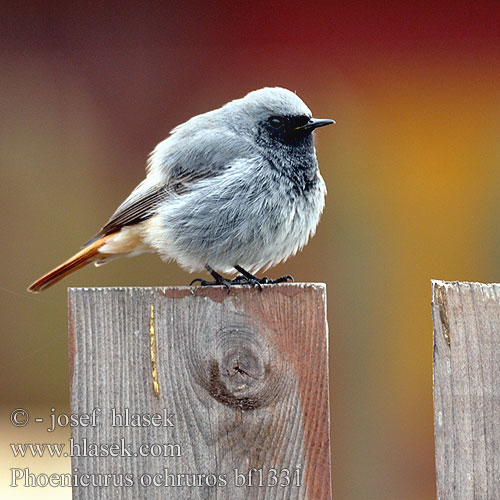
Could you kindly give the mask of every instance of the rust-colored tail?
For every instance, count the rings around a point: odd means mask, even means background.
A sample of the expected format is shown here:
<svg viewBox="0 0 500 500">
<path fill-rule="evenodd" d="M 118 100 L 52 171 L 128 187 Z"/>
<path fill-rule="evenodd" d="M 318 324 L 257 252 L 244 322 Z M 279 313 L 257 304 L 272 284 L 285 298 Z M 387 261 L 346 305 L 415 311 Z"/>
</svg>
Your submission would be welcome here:
<svg viewBox="0 0 500 500">
<path fill-rule="evenodd" d="M 45 289 L 53 285 L 75 271 L 100 258 L 105 256 L 99 252 L 99 248 L 103 246 L 112 235 L 110 234 L 99 239 L 91 243 L 66 261 L 40 278 L 28 287 L 28 291 L 36 293 Z"/>
</svg>

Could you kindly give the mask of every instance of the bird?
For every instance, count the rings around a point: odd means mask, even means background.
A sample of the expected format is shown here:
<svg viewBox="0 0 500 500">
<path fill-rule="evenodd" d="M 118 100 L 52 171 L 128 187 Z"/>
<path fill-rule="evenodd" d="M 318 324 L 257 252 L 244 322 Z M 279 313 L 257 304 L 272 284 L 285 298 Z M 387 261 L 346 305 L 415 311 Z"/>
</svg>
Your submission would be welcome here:
<svg viewBox="0 0 500 500">
<path fill-rule="evenodd" d="M 96 235 L 84 244 L 80 251 L 30 285 L 28 291 L 39 292 L 51 286 L 75 271 L 91 263 L 99 266 L 121 256 L 134 256 L 147 252 L 156 252 L 164 262 L 173 260 L 189 272 L 209 271 L 213 281 L 196 278 L 190 284 L 230 286 L 236 284 L 260 285 L 294 280 L 290 275 L 273 280 L 266 277 L 258 278 L 255 274 L 288 259 L 304 247 L 316 230 L 325 204 L 326 186 L 319 170 L 314 141 L 314 132 L 317 128 L 332 124 L 334 120 L 313 118 L 311 111 L 296 93 L 281 87 L 264 87 L 229 102 L 217 109 L 197 115 L 174 128 L 166 139 L 159 143 L 148 157 L 145 178 L 130 194 Z M 241 273 L 232 279 L 223 276 Z"/>
</svg>

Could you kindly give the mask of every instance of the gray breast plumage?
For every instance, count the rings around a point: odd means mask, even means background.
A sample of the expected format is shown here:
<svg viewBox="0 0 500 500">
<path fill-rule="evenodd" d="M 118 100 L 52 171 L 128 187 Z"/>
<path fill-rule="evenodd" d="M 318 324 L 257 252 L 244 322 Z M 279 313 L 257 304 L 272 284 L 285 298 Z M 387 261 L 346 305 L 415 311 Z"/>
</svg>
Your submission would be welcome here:
<svg viewBox="0 0 500 500">
<path fill-rule="evenodd" d="M 180 195 L 173 194 L 167 203 L 163 203 L 152 225 L 150 234 L 155 235 L 150 242 L 166 259 L 172 258 L 189 271 L 199 271 L 206 264 L 221 272 L 233 273 L 235 263 L 252 272 L 266 268 L 290 257 L 303 247 L 314 233 L 324 206 L 325 184 L 319 173 L 316 160 L 305 169 L 299 165 L 281 165 L 276 162 L 272 164 L 261 155 L 237 160 L 216 178 L 202 179 L 196 182 L 196 188 Z"/>
</svg>

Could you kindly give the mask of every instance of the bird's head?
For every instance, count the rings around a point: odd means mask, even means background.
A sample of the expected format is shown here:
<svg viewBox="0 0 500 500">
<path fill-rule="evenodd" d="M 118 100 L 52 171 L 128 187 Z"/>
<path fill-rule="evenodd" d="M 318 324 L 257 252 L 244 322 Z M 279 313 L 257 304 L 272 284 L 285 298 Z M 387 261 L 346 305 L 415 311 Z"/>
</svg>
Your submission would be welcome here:
<svg viewBox="0 0 500 500">
<path fill-rule="evenodd" d="M 263 146 L 292 147 L 312 145 L 312 133 L 316 128 L 335 123 L 330 119 L 317 119 L 312 117 L 312 113 L 302 100 L 294 93 L 286 89 L 277 87 L 271 88 L 267 87 L 248 93 L 245 97 L 230 102 L 221 108 L 221 116 L 232 129 L 237 132 L 253 139 Z"/>
</svg>

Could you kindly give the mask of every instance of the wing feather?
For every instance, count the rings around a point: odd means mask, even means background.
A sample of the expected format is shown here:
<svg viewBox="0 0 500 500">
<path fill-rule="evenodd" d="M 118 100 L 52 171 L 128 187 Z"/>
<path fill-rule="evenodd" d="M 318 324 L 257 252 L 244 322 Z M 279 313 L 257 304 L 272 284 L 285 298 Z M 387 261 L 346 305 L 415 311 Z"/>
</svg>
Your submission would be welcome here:
<svg viewBox="0 0 500 500">
<path fill-rule="evenodd" d="M 95 236 L 83 245 L 84 247 L 105 236 L 119 231 L 121 228 L 141 222 L 149 218 L 153 215 L 158 204 L 162 202 L 168 195 L 168 191 L 167 186 L 163 184 L 157 185 L 152 185 L 146 188 L 144 187 L 145 181 L 143 181 L 118 208 L 108 221 Z"/>
</svg>

